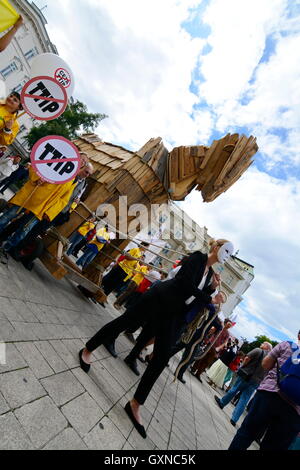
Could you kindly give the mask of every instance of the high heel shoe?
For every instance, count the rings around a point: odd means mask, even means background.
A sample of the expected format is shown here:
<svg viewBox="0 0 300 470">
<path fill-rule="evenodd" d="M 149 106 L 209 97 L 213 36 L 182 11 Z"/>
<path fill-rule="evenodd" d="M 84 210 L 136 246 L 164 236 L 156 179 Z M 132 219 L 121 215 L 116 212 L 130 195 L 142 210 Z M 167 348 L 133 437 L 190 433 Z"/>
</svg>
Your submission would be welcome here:
<svg viewBox="0 0 300 470">
<path fill-rule="evenodd" d="M 83 361 L 82 356 L 82 355 L 84 348 L 80 350 L 79 355 L 80 366 L 84 372 L 88 373 L 90 369 L 90 364 L 87 363 Z"/>
<path fill-rule="evenodd" d="M 144 426 L 143 426 L 139 423 L 138 422 L 134 416 L 131 407 L 130 402 L 127 402 L 127 403 L 124 408 L 126 412 L 132 423 L 140 435 L 145 439 L 147 436 Z"/>
</svg>

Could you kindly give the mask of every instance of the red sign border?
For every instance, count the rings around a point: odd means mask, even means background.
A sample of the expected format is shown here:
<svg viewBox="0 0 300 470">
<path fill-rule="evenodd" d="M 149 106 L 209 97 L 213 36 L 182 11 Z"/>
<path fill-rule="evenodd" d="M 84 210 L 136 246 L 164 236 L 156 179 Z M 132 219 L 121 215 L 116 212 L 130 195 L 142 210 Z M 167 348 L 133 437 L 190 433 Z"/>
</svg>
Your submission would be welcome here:
<svg viewBox="0 0 300 470">
<path fill-rule="evenodd" d="M 66 89 L 67 88 L 71 86 L 72 79 L 71 74 L 70 72 L 63 67 L 59 67 L 55 70 L 54 75 L 54 79 L 55 77 L 55 76 L 58 70 L 62 69 L 67 71 L 70 76 L 69 82 L 70 82 L 66 87 L 62 87 Z M 59 81 L 58 83 L 60 84 Z"/>
<path fill-rule="evenodd" d="M 65 89 L 58 81 L 53 78 L 49 76 L 37 76 L 32 78 L 26 83 L 22 89 L 21 94 L 21 102 L 25 111 L 32 117 L 35 119 L 43 121 L 47 121 L 55 119 L 61 115 L 65 110 L 68 103 L 68 97 Z M 63 93 L 63 99 L 65 102 L 63 108 L 54 116 L 46 118 L 38 117 L 28 110 L 27 106 L 25 104 L 25 100 L 24 96 L 29 85 L 33 82 L 37 80 L 43 80 L 41 79 L 46 79 L 51 81 L 53 82 L 60 87 Z M 52 100 L 55 101 L 55 99 Z"/>
<path fill-rule="evenodd" d="M 81 164 L 80 166 L 81 160 L 79 151 L 75 145 L 69 140 L 62 136 L 54 135 L 49 135 L 38 140 L 34 145 L 31 151 L 30 158 L 31 163 L 34 170 L 39 176 L 43 181 L 53 184 L 63 184 L 68 182 L 74 179 L 80 170 L 81 166 Z M 57 182 L 48 180 L 42 175 L 37 167 L 37 165 L 41 164 L 45 164 L 34 159 L 36 151 L 41 144 L 48 140 L 61 140 L 67 143 L 75 150 L 76 154 L 78 157 L 78 163 L 79 163 L 77 172 L 66 180 Z M 69 159 L 65 159 L 66 162 Z"/>
</svg>

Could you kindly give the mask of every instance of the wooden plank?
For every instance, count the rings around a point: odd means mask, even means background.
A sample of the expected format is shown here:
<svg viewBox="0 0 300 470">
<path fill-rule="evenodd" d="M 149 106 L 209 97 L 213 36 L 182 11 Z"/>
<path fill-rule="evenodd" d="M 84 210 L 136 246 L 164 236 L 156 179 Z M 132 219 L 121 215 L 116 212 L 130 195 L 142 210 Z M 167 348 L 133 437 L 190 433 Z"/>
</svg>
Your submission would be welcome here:
<svg viewBox="0 0 300 470">
<path fill-rule="evenodd" d="M 178 165 L 179 156 L 178 147 L 175 147 L 170 153 L 169 159 L 169 163 L 170 183 L 172 182 L 177 183 L 179 180 L 179 163 Z"/>
<path fill-rule="evenodd" d="M 61 263 L 61 262 L 56 260 L 51 254 L 46 251 L 45 251 L 40 255 L 39 259 L 43 262 L 42 263 L 55 279 L 59 280 L 63 278 L 64 278 L 67 273 L 67 271 Z"/>
</svg>

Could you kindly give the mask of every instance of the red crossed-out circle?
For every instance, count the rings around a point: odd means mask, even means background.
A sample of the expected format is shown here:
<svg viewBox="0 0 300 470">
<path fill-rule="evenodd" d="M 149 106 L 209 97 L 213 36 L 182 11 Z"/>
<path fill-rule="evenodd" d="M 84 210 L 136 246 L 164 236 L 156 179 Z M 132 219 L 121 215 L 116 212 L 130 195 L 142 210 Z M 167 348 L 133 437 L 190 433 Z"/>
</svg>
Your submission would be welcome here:
<svg viewBox="0 0 300 470">
<path fill-rule="evenodd" d="M 65 89 L 58 81 L 51 77 L 47 76 L 36 76 L 28 81 L 24 86 L 21 92 L 21 102 L 25 111 L 34 118 L 38 120 L 46 120 L 44 121 L 52 120 L 58 117 L 65 111 L 68 101 L 68 97 Z M 63 103 L 63 107 L 54 115 L 49 117 L 41 117 L 34 114 L 28 108 L 25 102 L 25 98 L 33 98 L 31 99 L 38 98 L 47 101 Z M 27 93 L 28 88 L 33 82 L 40 81 L 46 81 L 46 80 L 50 81 L 54 83 L 59 87 L 63 94 L 63 99 L 45 97 L 37 95 L 31 95 Z"/>
<path fill-rule="evenodd" d="M 50 183 L 57 184 L 62 184 L 70 181 L 75 178 L 81 167 L 81 158 L 78 150 L 76 146 L 69 140 L 62 136 L 53 135 L 49 135 L 38 140 L 34 145 L 31 152 L 30 158 L 32 166 L 34 170 L 39 176 L 42 180 Z M 41 145 L 46 141 L 50 140 L 59 140 L 65 142 L 72 147 L 75 152 L 76 156 L 72 157 L 68 157 L 61 159 L 46 159 L 41 161 L 36 159 L 36 154 Z M 56 181 L 48 179 L 40 172 L 39 165 L 43 165 L 52 162 L 52 163 L 61 162 L 66 162 L 69 161 L 79 162 L 78 163 L 77 171 L 66 179 L 62 181 Z"/>
<path fill-rule="evenodd" d="M 68 85 L 61 85 L 61 84 L 59 81 L 58 83 L 65 88 L 68 88 L 71 84 L 71 76 L 69 72 L 65 69 L 62 67 L 60 67 L 56 69 L 54 74 L 54 78 L 55 78 L 57 82 L 59 77 L 60 79 L 61 77 L 64 80 L 68 80 Z M 59 75 L 58 74 L 57 72 L 61 70 L 63 70 L 66 76 L 66 78 L 63 78 Z"/>
</svg>

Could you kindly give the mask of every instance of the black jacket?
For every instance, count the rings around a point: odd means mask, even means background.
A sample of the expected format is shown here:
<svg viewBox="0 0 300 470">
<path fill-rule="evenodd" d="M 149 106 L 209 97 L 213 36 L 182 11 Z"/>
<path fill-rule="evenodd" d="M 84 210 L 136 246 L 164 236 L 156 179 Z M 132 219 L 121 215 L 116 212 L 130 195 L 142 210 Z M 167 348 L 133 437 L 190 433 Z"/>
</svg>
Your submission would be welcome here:
<svg viewBox="0 0 300 470">
<path fill-rule="evenodd" d="M 196 305 L 201 309 L 211 303 L 211 295 L 214 290 L 209 284 L 214 271 L 210 267 L 203 290 L 198 289 L 198 288 L 203 276 L 207 262 L 207 255 L 200 252 L 198 250 L 188 257 L 176 275 L 175 278 L 161 283 L 153 288 L 154 289 L 169 302 L 173 305 L 175 309 L 184 307 L 185 311 L 191 310 Z M 185 305 L 185 301 L 189 299 L 192 295 L 196 297 L 189 305 Z"/>
</svg>

